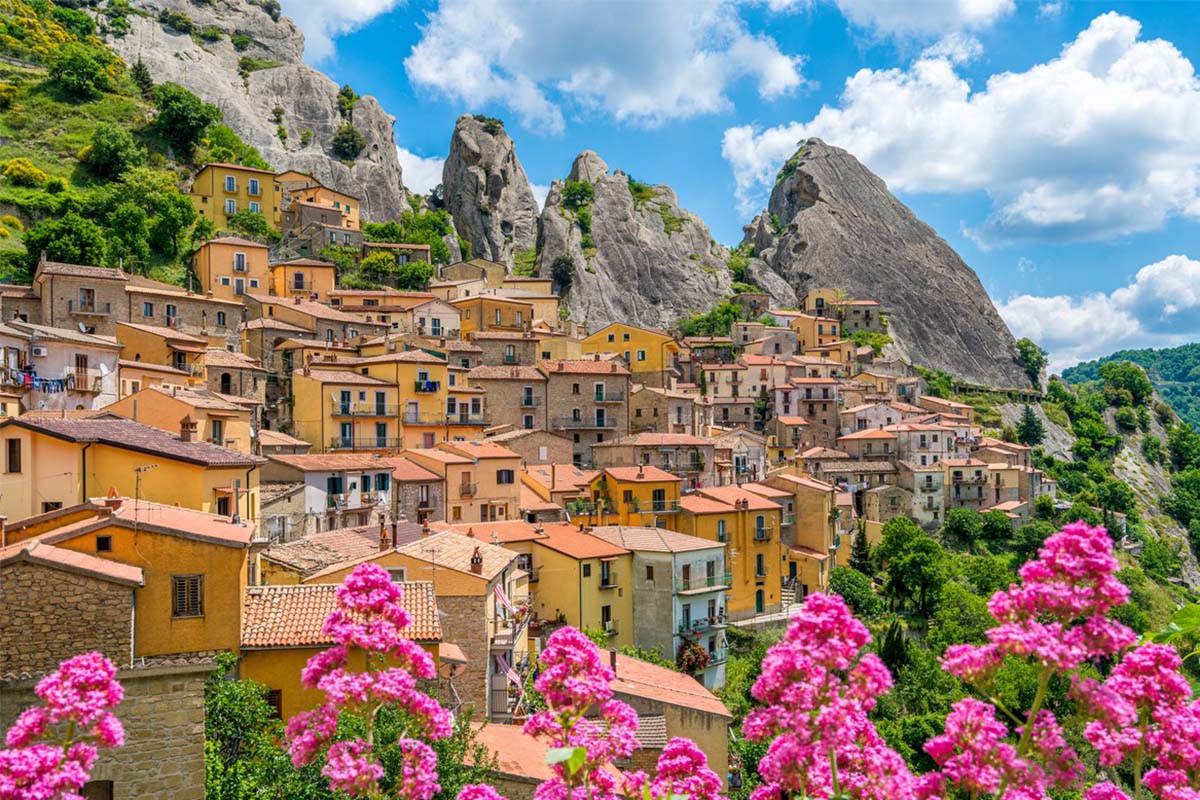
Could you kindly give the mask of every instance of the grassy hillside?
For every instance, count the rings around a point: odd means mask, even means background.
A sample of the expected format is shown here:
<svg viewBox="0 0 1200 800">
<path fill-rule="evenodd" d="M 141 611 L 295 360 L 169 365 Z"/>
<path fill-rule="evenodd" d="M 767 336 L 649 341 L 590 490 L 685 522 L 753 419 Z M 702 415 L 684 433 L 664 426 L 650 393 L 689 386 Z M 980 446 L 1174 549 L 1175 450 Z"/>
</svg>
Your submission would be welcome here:
<svg viewBox="0 0 1200 800">
<path fill-rule="evenodd" d="M 221 122 L 220 112 L 174 84 L 155 85 L 154 78 L 141 65 L 126 65 L 97 38 L 96 23 L 87 14 L 40 0 L 0 0 L 0 280 L 25 281 L 43 249 L 50 259 L 124 268 L 170 282 L 184 283 L 192 241 L 213 234 L 210 223 L 199 218 L 180 188 L 196 165 L 212 160 L 235 161 L 262 167 L 269 166 Z"/>
<path fill-rule="evenodd" d="M 1194 426 L 1200 427 L 1200 343 L 1170 348 L 1152 349 L 1122 350 L 1100 359 L 1083 363 L 1063 371 L 1063 377 L 1070 383 L 1077 384 L 1100 380 L 1100 368 L 1104 363 L 1127 361 L 1137 364 L 1145 369 L 1153 385 L 1161 397 L 1173 407 L 1180 417 Z"/>
</svg>

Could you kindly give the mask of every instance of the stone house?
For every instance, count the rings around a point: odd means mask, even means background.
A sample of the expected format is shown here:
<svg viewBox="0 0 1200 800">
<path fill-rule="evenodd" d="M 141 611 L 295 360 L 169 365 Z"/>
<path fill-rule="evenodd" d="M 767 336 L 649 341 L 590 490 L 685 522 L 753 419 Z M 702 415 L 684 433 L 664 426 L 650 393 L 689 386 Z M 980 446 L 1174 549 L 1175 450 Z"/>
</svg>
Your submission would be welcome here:
<svg viewBox="0 0 1200 800">
<path fill-rule="evenodd" d="M 206 381 L 207 389 L 225 395 L 233 395 L 261 406 L 266 400 L 267 371 L 254 359 L 240 352 L 219 348 L 208 348 L 205 355 Z"/>
<path fill-rule="evenodd" d="M 475 332 L 470 340 L 481 349 L 480 363 L 484 365 L 508 366 L 512 365 L 535 366 L 540 358 L 540 342 L 531 331 L 522 332 L 497 330 L 489 330 Z"/>
<path fill-rule="evenodd" d="M 883 524 L 898 516 L 908 516 L 913 503 L 913 493 L 909 489 L 896 485 L 884 485 L 872 488 L 863 493 L 863 517 L 869 521 Z"/>
<path fill-rule="evenodd" d="M 687 487 L 717 485 L 717 470 L 715 462 L 715 443 L 711 439 L 684 434 L 641 433 L 622 437 L 593 447 L 594 465 L 599 468 L 646 465 L 658 467 L 666 471 L 682 477 Z"/>
<path fill-rule="evenodd" d="M 394 519 L 425 523 L 444 519 L 445 482 L 441 476 L 402 456 L 395 456 L 385 459 L 392 467 L 392 499 L 393 503 L 392 514 Z"/>
<path fill-rule="evenodd" d="M 528 430 L 543 429 L 547 427 L 547 414 L 546 397 L 547 377 L 534 366 L 500 366 L 486 365 L 476 367 L 468 372 L 468 382 L 471 387 L 482 388 L 487 392 L 484 398 L 485 410 L 492 425 L 510 425 L 514 428 Z"/>
<path fill-rule="evenodd" d="M 40 320 L 45 326 L 108 336 L 115 336 L 115 327 L 126 308 L 125 288 L 128 278 L 122 270 L 41 260 L 36 267 L 33 280 L 33 291 L 39 295 L 41 305 Z"/>
<path fill-rule="evenodd" d="M 28 322 L 41 323 L 41 298 L 31 285 L 6 284 L 0 286 L 0 320 L 15 320 Z"/>
<path fill-rule="evenodd" d="M 838 381 L 833 378 L 806 378 L 791 378 L 788 383 L 774 388 L 772 395 L 775 416 L 802 416 L 808 424 L 805 431 L 807 446 L 834 447 L 839 431 L 840 424 L 838 419 L 839 397 Z"/>
<path fill-rule="evenodd" d="M 237 344 L 239 327 L 245 314 L 241 301 L 215 298 L 211 293 L 199 294 L 170 285 L 137 276 L 130 276 L 125 288 L 126 305 L 122 310 L 119 320 L 148 325 L 165 327 L 196 335 L 218 337 L 230 345 Z"/>
<path fill-rule="evenodd" d="M 906 460 L 898 463 L 897 483 L 912 493 L 912 504 L 908 514 L 921 526 L 930 529 L 940 527 L 943 521 L 946 504 L 946 475 L 941 464 L 921 464 Z"/>
<path fill-rule="evenodd" d="M 630 386 L 630 371 L 614 361 L 604 361 L 597 354 L 591 359 L 541 361 L 538 368 L 547 376 L 545 408 L 554 410 L 554 414 L 548 416 L 549 430 L 570 436 L 575 443 L 573 459 L 578 464 L 593 462 L 593 446 L 629 433 L 628 401 Z"/>
<path fill-rule="evenodd" d="M 766 437 L 743 428 L 737 428 L 729 431 L 712 430 L 710 438 L 714 446 L 714 458 L 717 471 L 717 480 L 719 484 L 743 483 L 758 480 L 767 474 L 768 454 Z"/>
<path fill-rule="evenodd" d="M 487 434 L 487 439 L 501 445 L 518 454 L 523 464 L 571 463 L 574 444 L 570 438 L 550 431 L 535 429 L 514 428 Z"/>
<path fill-rule="evenodd" d="M 697 395 L 676 390 L 643 386 L 632 389 L 630 407 L 631 418 L 630 423 L 631 431 L 635 433 L 648 432 L 690 434 L 695 435 L 698 429 Z"/>
</svg>

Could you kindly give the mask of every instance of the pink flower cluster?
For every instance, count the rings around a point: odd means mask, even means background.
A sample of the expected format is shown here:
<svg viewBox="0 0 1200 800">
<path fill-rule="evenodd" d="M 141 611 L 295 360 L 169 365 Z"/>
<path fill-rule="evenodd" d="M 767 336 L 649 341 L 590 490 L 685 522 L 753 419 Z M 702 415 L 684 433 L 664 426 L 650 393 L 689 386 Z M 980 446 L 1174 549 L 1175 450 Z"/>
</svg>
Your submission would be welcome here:
<svg viewBox="0 0 1200 800">
<path fill-rule="evenodd" d="M 956 645 L 946 649 L 943 664 L 948 671 L 971 683 L 985 684 L 1008 655 L 1028 659 L 1061 672 L 1071 671 L 1090 659 L 1112 655 L 1132 645 L 1137 637 L 1128 627 L 1105 616 L 1111 609 L 1126 602 L 1129 589 L 1116 578 L 1118 564 L 1112 553 L 1112 543 L 1104 528 L 1076 522 L 1048 538 L 1039 552 L 1039 558 L 1022 566 L 1019 572 L 1022 582 L 994 595 L 987 606 L 1000 625 L 988 630 L 988 645 Z"/>
<path fill-rule="evenodd" d="M 115 679 L 117 668 L 103 655 L 94 652 L 76 656 L 61 663 L 59 669 L 41 680 L 34 690 L 45 705 L 30 708 L 21 713 L 5 737 L 6 749 L 0 750 L 0 800 L 49 800 L 53 798 L 78 799 L 77 792 L 87 781 L 96 759 L 99 747 L 120 747 L 124 742 L 124 729 L 112 711 L 123 699 L 123 688 Z"/>
<path fill-rule="evenodd" d="M 411 732 L 429 739 L 446 738 L 452 731 L 451 715 L 418 687 L 417 680 L 436 678 L 436 669 L 429 654 L 401 634 L 413 622 L 402 606 L 403 591 L 380 566 L 368 563 L 359 565 L 337 590 L 337 607 L 325 622 L 324 631 L 336 644 L 310 659 L 301 674 L 302 685 L 325 692 L 325 704 L 291 718 L 287 726 L 287 738 L 293 762 L 297 768 L 312 762 L 322 751 L 326 751 L 324 773 L 333 789 L 358 797 L 376 795 L 383 773 L 368 734 L 368 741 L 353 740 L 334 742 L 340 711 L 359 713 L 371 726 L 376 710 L 386 704 L 406 711 L 417 727 Z M 407 800 L 428 800 L 437 790 L 436 758 L 429 746 L 416 739 L 402 739 L 394 745 L 403 753 L 400 783 Z M 367 670 L 357 671 L 348 668 L 351 652 L 365 650 Z"/>
<path fill-rule="evenodd" d="M 765 706 L 751 712 L 743 722 L 743 734 L 752 741 L 771 741 L 767 752 L 758 765 L 764 782 L 752 795 L 753 800 L 768 800 L 785 795 L 831 798 L 837 796 L 902 800 L 913 797 L 911 776 L 903 758 L 884 743 L 867 716 L 878 696 L 891 689 L 891 675 L 876 654 L 862 652 L 872 639 L 866 627 L 855 619 L 840 597 L 813 593 L 793 618 L 783 639 L 769 650 L 751 693 Z"/>
<path fill-rule="evenodd" d="M 604 768 L 614 760 L 628 757 L 638 746 L 636 735 L 638 719 L 635 711 L 625 703 L 613 699 L 610 684 L 615 675 L 603 660 L 596 645 L 574 627 L 563 627 L 549 637 L 540 659 L 542 670 L 533 684 L 546 700 L 548 708 L 533 715 L 525 724 L 524 731 L 527 735 L 545 737 L 553 747 L 583 748 L 588 753 L 582 765 L 572 774 L 563 763 L 551 765 L 556 777 L 539 785 L 535 795 L 538 800 L 561 800 L 574 792 L 596 798 L 612 798 L 617 791 L 615 775 Z"/>
</svg>

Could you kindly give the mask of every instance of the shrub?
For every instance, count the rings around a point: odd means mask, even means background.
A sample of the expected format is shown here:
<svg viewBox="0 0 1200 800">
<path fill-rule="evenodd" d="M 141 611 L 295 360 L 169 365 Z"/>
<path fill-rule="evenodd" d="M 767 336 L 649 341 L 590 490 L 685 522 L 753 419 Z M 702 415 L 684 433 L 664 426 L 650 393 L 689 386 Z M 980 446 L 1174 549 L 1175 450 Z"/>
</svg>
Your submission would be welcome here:
<svg viewBox="0 0 1200 800">
<path fill-rule="evenodd" d="M 485 131 L 493 136 L 497 135 L 503 131 L 503 122 L 498 118 L 488 116 L 481 114 L 475 114 L 473 118 L 477 121 L 481 123 Z"/>
<path fill-rule="evenodd" d="M 243 52 L 249 47 L 252 42 L 252 38 L 248 34 L 240 33 L 236 33 L 231 36 L 231 42 L 238 52 Z"/>
<path fill-rule="evenodd" d="M 165 28 L 181 33 L 190 34 L 196 31 L 195 23 L 186 13 L 177 11 L 171 11 L 167 9 L 163 9 L 159 11 L 158 20 Z"/>
<path fill-rule="evenodd" d="M 339 126 L 333 138 L 331 145 L 331 153 L 340 160 L 351 161 L 355 159 L 365 146 L 365 140 L 361 133 L 348 121 Z"/>
<path fill-rule="evenodd" d="M 250 56 L 242 56 L 238 62 L 238 72 L 245 80 L 250 73 L 266 69 L 269 69 L 281 66 L 281 62 L 277 61 Z"/>
<path fill-rule="evenodd" d="M 258 0 L 257 5 L 275 21 L 279 21 L 281 14 L 281 6 L 279 0 Z"/>
<path fill-rule="evenodd" d="M 337 96 L 339 112 L 342 117 L 348 119 L 352 116 L 353 109 L 359 97 L 347 83 L 340 88 Z"/>
<path fill-rule="evenodd" d="M 44 189 L 48 194 L 55 195 L 63 193 L 68 189 L 69 185 L 66 179 L 62 177 L 55 177 L 48 180 Z"/>
<path fill-rule="evenodd" d="M 288 134 L 285 126 L 281 124 L 277 126 L 277 133 L 278 137 L 282 143 L 286 145 L 288 138 Z"/>
<path fill-rule="evenodd" d="M 83 40 L 95 35 L 96 31 L 96 25 L 94 20 L 84 12 L 71 8 L 56 6 L 51 11 L 51 18 L 78 39 Z"/>
<path fill-rule="evenodd" d="M 302 146 L 306 146 L 311 143 L 314 135 L 312 130 L 310 128 L 306 128 L 300 131 L 300 142 Z"/>
<path fill-rule="evenodd" d="M 576 181 L 568 179 L 564 184 L 561 194 L 563 207 L 572 210 L 577 210 L 588 204 L 593 200 L 594 192 L 592 185 L 587 181 Z"/>
<path fill-rule="evenodd" d="M 213 105 L 204 103 L 194 94 L 180 85 L 170 82 L 155 86 L 154 93 L 158 113 L 152 126 L 163 140 L 179 154 L 190 155 L 209 126 L 221 120 L 221 112 Z"/>
<path fill-rule="evenodd" d="M 1029 378 L 1031 383 L 1035 387 L 1040 387 L 1040 375 L 1046 364 L 1047 353 L 1029 338 L 1023 338 L 1017 341 L 1018 360 Z"/>
<path fill-rule="evenodd" d="M 11 83 L 0 83 L 0 110 L 6 110 L 11 108 L 16 98 L 18 91 L 18 87 Z"/>
<path fill-rule="evenodd" d="M 91 100 L 112 89 L 112 77 L 109 71 L 113 61 L 112 55 L 106 49 L 77 42 L 70 42 L 53 51 L 47 59 L 50 76 L 66 95 L 76 100 L 82 101 Z"/>
<path fill-rule="evenodd" d="M 224 124 L 212 124 L 204 133 L 202 140 L 203 149 L 206 150 L 204 161 L 219 161 L 239 164 L 260 169 L 271 169 L 270 165 L 264 160 L 256 149 L 242 141 L 234 131 Z"/>
<path fill-rule="evenodd" d="M 214 42 L 219 41 L 222 35 L 222 32 L 220 28 L 214 25 L 209 25 L 199 31 L 198 36 L 201 40 L 208 42 Z"/>
<path fill-rule="evenodd" d="M 154 83 L 151 75 L 148 69 L 140 57 L 134 65 L 130 73 L 131 78 L 143 96 L 148 98 L 152 94 L 154 87 Z"/>
<path fill-rule="evenodd" d="M 1131 432 L 1138 429 L 1138 420 L 1137 415 L 1133 408 L 1126 406 L 1122 406 L 1116 410 L 1114 417 L 1118 429 L 1124 432 Z"/>
<path fill-rule="evenodd" d="M 129 168 L 141 164 L 145 158 L 145 151 L 136 143 L 128 130 L 109 123 L 100 123 L 94 131 L 90 142 L 80 154 L 80 160 L 85 162 L 96 175 L 112 180 L 117 178 Z"/>
<path fill-rule="evenodd" d="M 47 179 L 47 174 L 27 159 L 19 157 L 11 159 L 6 162 L 2 173 L 14 186 L 31 187 L 35 188 L 44 185 Z"/>
<path fill-rule="evenodd" d="M 551 267 L 551 277 L 554 284 L 562 294 L 568 293 L 573 282 L 575 270 L 575 263 L 568 255 L 563 255 L 556 258 Z"/>
<path fill-rule="evenodd" d="M 10 214 L 3 215 L 0 215 L 0 225 L 10 230 L 10 231 L 14 230 L 19 232 L 24 230 L 24 226 L 21 220 L 15 216 Z"/>
<path fill-rule="evenodd" d="M 629 189 L 634 201 L 635 205 L 640 205 L 645 202 L 654 198 L 655 194 L 654 186 L 641 182 L 629 177 L 628 182 Z"/>
<path fill-rule="evenodd" d="M 262 213 L 246 210 L 241 210 L 229 217 L 227 221 L 230 229 L 248 236 L 265 240 L 277 240 L 281 235 L 271 225 Z"/>
</svg>

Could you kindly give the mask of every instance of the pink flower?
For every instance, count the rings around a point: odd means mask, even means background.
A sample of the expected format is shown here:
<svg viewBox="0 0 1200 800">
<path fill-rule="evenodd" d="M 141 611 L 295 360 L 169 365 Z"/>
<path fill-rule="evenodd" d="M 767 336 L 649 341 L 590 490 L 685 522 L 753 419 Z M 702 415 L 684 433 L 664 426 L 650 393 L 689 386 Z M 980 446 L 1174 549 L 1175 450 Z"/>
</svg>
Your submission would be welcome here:
<svg viewBox="0 0 1200 800">
<path fill-rule="evenodd" d="M 1127 795 L 1111 783 L 1105 782 L 1094 785 L 1083 794 L 1083 800 L 1130 800 Z"/>
<path fill-rule="evenodd" d="M 378 782 L 384 775 L 384 769 L 372 760 L 370 746 L 363 742 L 355 740 L 337 742 L 330 746 L 322 772 L 329 780 L 330 788 L 336 791 L 342 791 L 354 797 L 369 796 L 376 793 L 378 789 Z"/>
<path fill-rule="evenodd" d="M 429 800 L 441 789 L 437 781 L 437 757 L 433 750 L 422 741 L 411 739 L 402 739 L 396 744 L 402 755 L 401 773 L 397 782 L 398 797 L 404 800 Z"/>
<path fill-rule="evenodd" d="M 706 756 L 692 741 L 681 738 L 671 738 L 658 759 L 655 778 L 650 785 L 651 796 L 657 800 L 670 800 L 677 795 L 694 800 L 718 800 L 723 786 L 723 780 L 708 767 Z"/>
<path fill-rule="evenodd" d="M 457 796 L 457 800 L 507 800 L 492 787 L 484 784 L 469 784 L 462 787 Z"/>
</svg>

